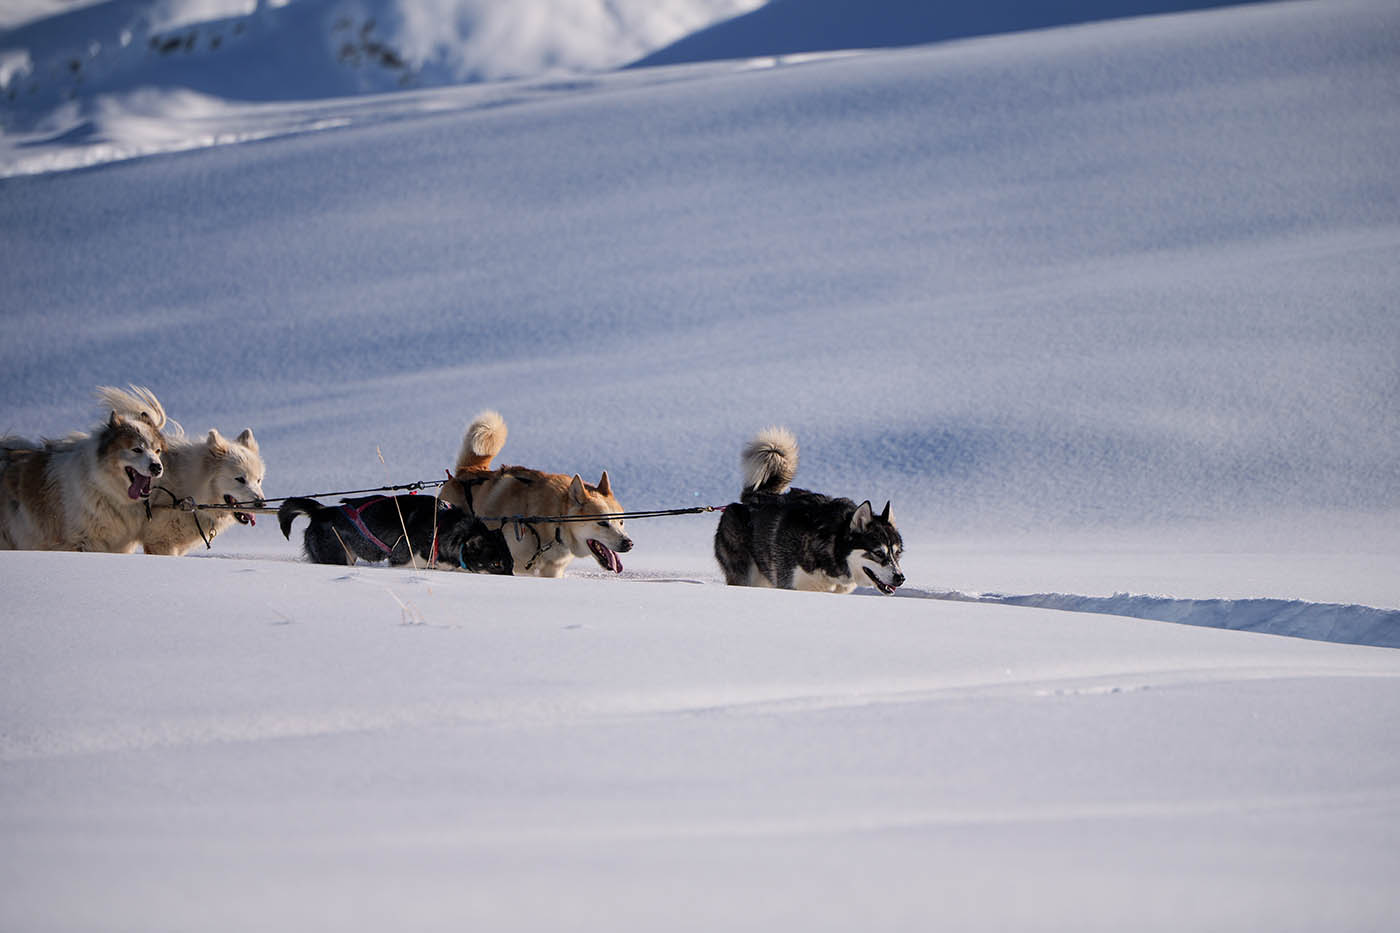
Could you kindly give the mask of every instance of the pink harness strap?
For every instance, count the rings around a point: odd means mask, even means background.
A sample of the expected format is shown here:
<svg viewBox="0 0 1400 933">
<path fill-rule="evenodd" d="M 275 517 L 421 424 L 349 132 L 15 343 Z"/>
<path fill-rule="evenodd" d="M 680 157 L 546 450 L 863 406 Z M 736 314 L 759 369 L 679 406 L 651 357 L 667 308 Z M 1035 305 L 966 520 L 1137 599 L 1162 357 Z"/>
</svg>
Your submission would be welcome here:
<svg viewBox="0 0 1400 933">
<path fill-rule="evenodd" d="M 364 522 L 361 514 L 364 510 L 383 501 L 388 497 L 379 497 L 368 502 L 358 508 L 353 508 L 347 504 L 342 504 L 340 507 L 350 521 L 362 535 L 377 546 L 387 555 L 392 553 L 392 549 L 371 532 Z M 429 562 L 429 566 L 435 566 L 438 559 L 438 545 L 439 541 L 438 530 L 435 523 L 434 531 Z"/>
<path fill-rule="evenodd" d="M 392 549 L 371 532 L 364 522 L 361 515 L 364 510 L 385 500 L 388 497 L 378 497 L 357 508 L 342 503 L 341 508 L 345 515 L 362 535 L 377 546 L 387 555 L 391 553 Z"/>
</svg>

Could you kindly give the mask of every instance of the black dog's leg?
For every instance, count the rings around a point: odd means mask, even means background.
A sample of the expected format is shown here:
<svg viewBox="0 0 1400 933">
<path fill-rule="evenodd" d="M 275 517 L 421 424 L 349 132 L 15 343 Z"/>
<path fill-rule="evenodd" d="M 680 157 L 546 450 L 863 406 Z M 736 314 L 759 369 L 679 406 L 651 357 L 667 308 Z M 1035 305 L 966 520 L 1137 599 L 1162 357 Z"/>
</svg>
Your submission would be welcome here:
<svg viewBox="0 0 1400 933">
<path fill-rule="evenodd" d="M 351 566 L 356 562 L 357 556 L 352 550 L 332 521 L 315 521 L 306 529 L 304 537 L 304 548 L 310 560 L 317 563 L 330 565 Z"/>
<path fill-rule="evenodd" d="M 420 562 L 424 566 L 429 565 L 436 522 L 434 515 L 437 510 L 435 500 L 427 497 L 406 495 L 387 500 L 379 509 L 375 517 L 385 526 L 384 543 L 392 543 L 392 551 L 389 558 L 390 564 L 394 566 Z"/>
<path fill-rule="evenodd" d="M 747 585 L 753 560 L 749 543 L 750 535 L 748 508 L 738 503 L 733 503 L 726 507 L 722 514 L 716 530 L 714 545 L 715 556 L 724 574 L 727 585 Z"/>
<path fill-rule="evenodd" d="M 477 518 L 463 519 L 462 524 L 467 525 L 469 529 L 465 545 L 459 555 L 459 563 L 472 572 L 506 575 L 513 575 L 514 565 L 513 556 L 503 532 L 499 529 L 490 529 Z"/>
</svg>

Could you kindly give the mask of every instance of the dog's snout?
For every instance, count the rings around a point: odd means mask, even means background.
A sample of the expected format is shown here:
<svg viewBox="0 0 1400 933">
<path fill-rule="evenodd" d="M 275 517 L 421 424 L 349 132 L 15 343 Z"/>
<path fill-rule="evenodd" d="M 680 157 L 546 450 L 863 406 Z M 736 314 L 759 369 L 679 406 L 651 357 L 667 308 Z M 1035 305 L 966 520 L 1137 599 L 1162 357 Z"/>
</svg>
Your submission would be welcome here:
<svg viewBox="0 0 1400 933">
<path fill-rule="evenodd" d="M 149 475 L 154 477 L 162 474 L 163 470 L 163 465 L 158 461 L 153 460 L 150 462 Z"/>
<path fill-rule="evenodd" d="M 260 496 L 256 496 L 253 500 L 254 506 L 258 508 L 266 508 L 266 501 L 264 497 Z"/>
<path fill-rule="evenodd" d="M 615 550 L 619 552 L 625 553 L 629 551 L 633 548 L 633 541 L 628 537 L 623 537 L 619 543 Z"/>
<path fill-rule="evenodd" d="M 903 585 L 905 581 L 905 575 L 900 572 L 896 572 L 893 576 L 891 583 L 896 587 Z"/>
</svg>

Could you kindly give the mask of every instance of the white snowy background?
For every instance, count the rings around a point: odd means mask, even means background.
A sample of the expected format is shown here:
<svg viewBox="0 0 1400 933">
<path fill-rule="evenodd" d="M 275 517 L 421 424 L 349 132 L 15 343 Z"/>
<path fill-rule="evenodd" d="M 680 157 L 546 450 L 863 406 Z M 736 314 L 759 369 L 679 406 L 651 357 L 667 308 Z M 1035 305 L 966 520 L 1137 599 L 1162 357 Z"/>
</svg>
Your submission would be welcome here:
<svg viewBox="0 0 1400 933">
<path fill-rule="evenodd" d="M 306 565 L 268 517 L 194 557 L 0 553 L 0 927 L 7 930 L 490 929 L 1384 930 L 1395 922 L 1400 847 L 1400 318 L 1400 8 L 1387 0 L 1305 0 L 1087 23 L 1088 19 L 1214 4 L 1005 3 L 930 18 L 928 3 L 757 2 L 230 2 L 14 0 L 0 19 L 0 432 L 52 436 L 96 424 L 95 385 L 146 383 L 189 430 L 256 431 L 274 497 L 440 477 L 473 413 L 494 406 L 512 426 L 503 461 L 611 478 L 627 508 L 723 505 L 738 493 L 738 448 L 759 427 L 785 423 L 802 441 L 800 485 L 893 506 L 908 547 L 902 596 L 798 594 L 724 588 L 710 553 L 712 515 L 637 522 L 621 579 L 579 562 L 564 581 Z"/>
</svg>

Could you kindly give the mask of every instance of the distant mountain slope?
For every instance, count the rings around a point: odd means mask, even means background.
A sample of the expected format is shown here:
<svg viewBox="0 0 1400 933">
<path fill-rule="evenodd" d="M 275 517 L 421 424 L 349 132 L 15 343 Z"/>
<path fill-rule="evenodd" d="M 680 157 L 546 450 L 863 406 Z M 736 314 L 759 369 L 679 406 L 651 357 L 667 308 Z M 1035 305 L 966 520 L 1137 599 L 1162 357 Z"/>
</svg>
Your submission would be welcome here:
<svg viewBox="0 0 1400 933">
<path fill-rule="evenodd" d="M 583 4 L 568 0 L 536 0 L 528 4 L 499 0 L 298 0 L 280 5 L 261 0 L 109 0 L 28 22 L 0 34 L 0 108 L 44 113 L 68 101 L 144 88 L 182 88 L 237 100 L 302 100 L 549 73 L 609 70 L 715 21 L 752 9 L 761 0 L 628 0 Z"/>
<path fill-rule="evenodd" d="M 772 0 L 763 7 L 690 35 L 633 63 L 635 67 L 844 49 L 898 47 L 953 39 L 1046 28 L 1100 20 L 1186 11 L 1242 4 L 1260 0 L 985 0 L 973 4 L 948 0 Z"/>
<path fill-rule="evenodd" d="M 18 27 L 34 21 L 67 13 L 79 8 L 94 5 L 94 0 L 6 0 L 0 7 L 0 32 Z"/>
</svg>

